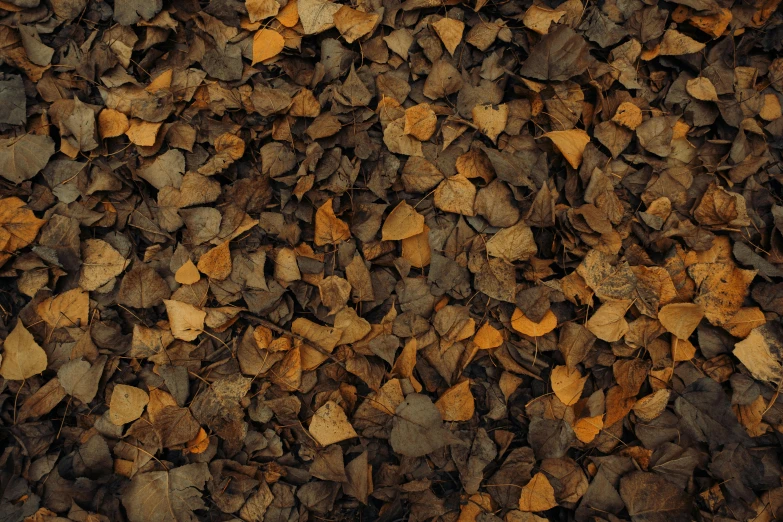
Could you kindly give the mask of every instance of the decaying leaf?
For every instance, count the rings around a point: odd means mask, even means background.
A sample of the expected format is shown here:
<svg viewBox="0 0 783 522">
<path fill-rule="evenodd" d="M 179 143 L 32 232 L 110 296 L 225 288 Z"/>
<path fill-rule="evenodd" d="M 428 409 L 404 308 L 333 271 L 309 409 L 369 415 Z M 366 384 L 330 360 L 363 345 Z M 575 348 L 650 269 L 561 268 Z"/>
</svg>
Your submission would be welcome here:
<svg viewBox="0 0 783 522">
<path fill-rule="evenodd" d="M 8 380 L 24 380 L 45 371 L 47 367 L 47 354 L 35 341 L 33 337 L 19 320 L 16 326 L 6 338 L 3 344 L 4 350 L 0 364 L 0 376 Z"/>
</svg>

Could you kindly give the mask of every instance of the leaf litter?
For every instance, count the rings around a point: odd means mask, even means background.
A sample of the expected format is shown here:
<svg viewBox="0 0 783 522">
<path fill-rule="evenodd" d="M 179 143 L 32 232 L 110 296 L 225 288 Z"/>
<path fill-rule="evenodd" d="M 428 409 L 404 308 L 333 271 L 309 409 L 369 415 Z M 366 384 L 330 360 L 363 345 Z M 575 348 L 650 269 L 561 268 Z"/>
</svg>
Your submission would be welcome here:
<svg viewBox="0 0 783 522">
<path fill-rule="evenodd" d="M 563 520 L 687 521 L 772 520 L 783 517 L 783 326 L 783 12 L 780 0 L 438 2 L 434 1 L 224 0 L 207 2 L 59 0 L 0 1 L 0 340 L 0 519 L 26 521 L 350 520 L 471 522 Z"/>
</svg>

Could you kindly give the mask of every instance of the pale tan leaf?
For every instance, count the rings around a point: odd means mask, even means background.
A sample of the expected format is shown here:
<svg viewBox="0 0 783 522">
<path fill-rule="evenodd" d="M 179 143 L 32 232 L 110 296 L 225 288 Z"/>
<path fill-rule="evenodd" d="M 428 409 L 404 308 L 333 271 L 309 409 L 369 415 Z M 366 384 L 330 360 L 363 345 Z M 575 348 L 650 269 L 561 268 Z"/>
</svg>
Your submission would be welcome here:
<svg viewBox="0 0 783 522">
<path fill-rule="evenodd" d="M 453 56 L 456 49 L 461 41 L 465 25 L 461 21 L 445 17 L 432 24 L 432 26 L 448 52 Z"/>
<path fill-rule="evenodd" d="M 557 366 L 552 370 L 550 378 L 552 389 L 559 400 L 567 406 L 574 405 L 580 399 L 587 377 L 582 377 L 580 373 L 577 369 L 570 369 L 564 366 Z"/>
<path fill-rule="evenodd" d="M 164 300 L 169 320 L 171 332 L 178 339 L 186 341 L 191 341 L 197 338 L 199 334 L 203 332 L 204 324 L 207 313 L 192 305 L 183 302 L 172 300 Z"/>
<path fill-rule="evenodd" d="M 109 409 L 109 420 L 115 425 L 120 426 L 134 421 L 140 417 L 146 406 L 149 402 L 149 395 L 143 390 L 136 387 L 121 384 L 117 384 L 113 389 Z"/>
<path fill-rule="evenodd" d="M 4 351 L 0 365 L 0 374 L 4 379 L 21 381 L 41 373 L 47 369 L 48 362 L 46 353 L 35 341 L 32 335 L 23 325 L 21 320 L 17 320 L 16 326 L 6 338 L 3 344 Z"/>
<path fill-rule="evenodd" d="M 310 422 L 309 431 L 312 436 L 321 446 L 325 446 L 353 438 L 358 436 L 354 429 L 348 420 L 344 410 L 336 403 L 332 401 L 328 401 L 316 411 Z"/>
</svg>

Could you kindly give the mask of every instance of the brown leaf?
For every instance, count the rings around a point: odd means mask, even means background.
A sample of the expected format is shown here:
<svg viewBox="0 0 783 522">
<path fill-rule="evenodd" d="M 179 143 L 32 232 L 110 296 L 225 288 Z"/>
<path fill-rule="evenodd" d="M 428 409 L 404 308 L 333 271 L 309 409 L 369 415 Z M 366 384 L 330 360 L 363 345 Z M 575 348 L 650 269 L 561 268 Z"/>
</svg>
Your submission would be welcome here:
<svg viewBox="0 0 783 522">
<path fill-rule="evenodd" d="M 191 341 L 197 338 L 199 334 L 203 332 L 206 312 L 186 303 L 174 300 L 164 300 L 169 320 L 171 331 L 175 338 L 187 341 Z"/>
<path fill-rule="evenodd" d="M 339 10 L 335 12 L 333 19 L 336 27 L 346 42 L 351 43 L 371 32 L 376 26 L 379 19 L 379 15 L 375 13 L 368 13 L 353 9 L 346 5 L 342 5 Z"/>
<path fill-rule="evenodd" d="M 663 306 L 658 313 L 658 319 L 667 331 L 673 334 L 680 339 L 688 339 L 700 322 L 704 315 L 702 307 L 698 304 L 688 303 L 677 303 Z"/>
<path fill-rule="evenodd" d="M 140 417 L 149 400 L 148 394 L 142 390 L 136 387 L 119 384 L 114 387 L 112 392 L 109 410 L 109 418 L 112 423 L 119 426 L 132 422 Z"/>
<path fill-rule="evenodd" d="M 461 422 L 471 420 L 475 411 L 475 404 L 473 396 L 470 390 L 470 383 L 467 379 L 462 382 L 453 386 L 444 392 L 436 402 L 435 405 L 440 413 L 443 420 L 449 422 Z"/>
</svg>

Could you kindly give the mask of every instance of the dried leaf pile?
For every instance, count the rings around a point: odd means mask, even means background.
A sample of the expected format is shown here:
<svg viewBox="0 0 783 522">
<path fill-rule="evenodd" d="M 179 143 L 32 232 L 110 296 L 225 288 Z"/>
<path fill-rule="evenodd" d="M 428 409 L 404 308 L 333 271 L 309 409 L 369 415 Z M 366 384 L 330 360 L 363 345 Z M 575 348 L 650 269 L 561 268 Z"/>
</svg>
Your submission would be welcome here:
<svg viewBox="0 0 783 522">
<path fill-rule="evenodd" d="M 545 520 L 766 521 L 783 518 L 783 170 L 783 12 L 780 0 L 512 0 L 369 0 L 341 3 L 324 0 L 0 0 L 0 521 L 353 521 L 532 522 Z"/>
</svg>

